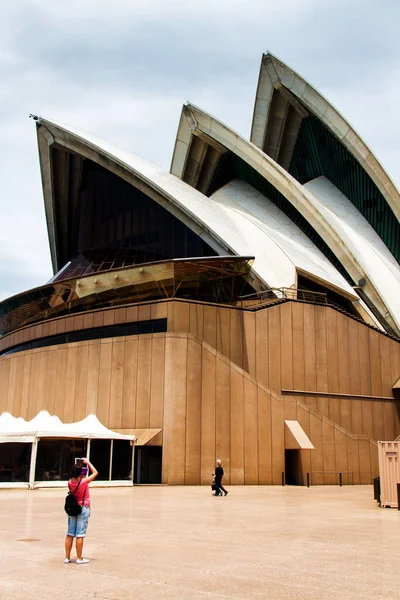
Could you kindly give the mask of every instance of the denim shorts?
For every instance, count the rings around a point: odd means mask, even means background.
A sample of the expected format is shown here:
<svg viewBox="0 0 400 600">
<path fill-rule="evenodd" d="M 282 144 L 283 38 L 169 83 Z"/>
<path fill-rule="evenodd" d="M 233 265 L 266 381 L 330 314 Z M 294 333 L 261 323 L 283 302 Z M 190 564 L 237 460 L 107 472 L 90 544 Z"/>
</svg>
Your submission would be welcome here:
<svg viewBox="0 0 400 600">
<path fill-rule="evenodd" d="M 72 537 L 85 538 L 88 525 L 88 521 L 90 516 L 90 508 L 83 505 L 81 514 L 75 517 L 69 516 L 68 519 L 68 528 L 67 535 Z"/>
</svg>

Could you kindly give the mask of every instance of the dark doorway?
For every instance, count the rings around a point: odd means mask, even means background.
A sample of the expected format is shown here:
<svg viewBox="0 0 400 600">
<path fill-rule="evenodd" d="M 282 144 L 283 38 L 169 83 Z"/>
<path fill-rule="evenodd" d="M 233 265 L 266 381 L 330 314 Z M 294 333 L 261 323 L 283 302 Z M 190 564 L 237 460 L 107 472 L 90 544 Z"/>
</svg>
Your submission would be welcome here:
<svg viewBox="0 0 400 600">
<path fill-rule="evenodd" d="M 139 446 L 135 448 L 135 464 L 134 483 L 149 484 L 161 484 L 162 468 L 162 446 Z"/>
<path fill-rule="evenodd" d="M 287 485 L 303 485 L 303 479 L 302 474 L 301 463 L 300 450 L 285 450 L 285 480 Z"/>
</svg>

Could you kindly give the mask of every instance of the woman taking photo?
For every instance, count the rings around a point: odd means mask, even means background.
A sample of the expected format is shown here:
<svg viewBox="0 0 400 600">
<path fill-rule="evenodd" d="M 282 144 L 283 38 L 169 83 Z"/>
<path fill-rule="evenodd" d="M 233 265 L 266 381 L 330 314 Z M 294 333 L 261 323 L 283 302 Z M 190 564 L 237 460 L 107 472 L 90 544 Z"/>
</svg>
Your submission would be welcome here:
<svg viewBox="0 0 400 600">
<path fill-rule="evenodd" d="M 72 561 L 70 558 L 74 536 L 76 539 L 76 551 L 77 557 L 76 564 L 85 564 L 89 562 L 89 559 L 83 557 L 82 553 L 83 549 L 83 542 L 86 535 L 87 528 L 90 515 L 90 493 L 88 484 L 97 477 L 98 472 L 88 459 L 84 458 L 82 460 L 83 464 L 90 469 L 90 475 L 86 476 L 87 472 L 87 468 L 85 469 L 86 473 L 82 473 L 84 466 L 75 465 L 71 471 L 71 477 L 68 483 L 69 491 L 73 493 L 78 503 L 82 508 L 81 513 L 77 516 L 68 516 L 68 529 L 65 541 L 65 558 L 64 563 L 68 564 Z"/>
</svg>

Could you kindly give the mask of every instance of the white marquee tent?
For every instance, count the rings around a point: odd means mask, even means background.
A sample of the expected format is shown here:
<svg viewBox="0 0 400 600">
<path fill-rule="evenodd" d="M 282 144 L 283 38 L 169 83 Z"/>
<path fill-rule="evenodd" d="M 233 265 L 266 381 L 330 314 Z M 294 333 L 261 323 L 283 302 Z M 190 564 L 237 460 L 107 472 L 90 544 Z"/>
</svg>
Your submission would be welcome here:
<svg viewBox="0 0 400 600">
<path fill-rule="evenodd" d="M 133 435 L 124 435 L 113 431 L 105 427 L 94 414 L 90 414 L 83 420 L 72 423 L 63 423 L 57 416 L 51 415 L 46 410 L 42 410 L 31 420 L 27 421 L 20 417 L 16 418 L 6 411 L 0 415 L 0 444 L 15 443 L 28 443 L 32 444 L 29 474 L 29 489 L 35 488 L 35 474 L 38 442 L 42 439 L 52 438 L 57 439 L 87 439 L 87 455 L 90 456 L 90 440 L 110 440 L 112 445 L 114 440 L 121 440 L 130 441 L 132 449 L 137 438 Z M 110 457 L 110 473 L 112 465 L 112 451 Z M 132 451 L 132 470 L 133 468 L 133 449 Z"/>
</svg>

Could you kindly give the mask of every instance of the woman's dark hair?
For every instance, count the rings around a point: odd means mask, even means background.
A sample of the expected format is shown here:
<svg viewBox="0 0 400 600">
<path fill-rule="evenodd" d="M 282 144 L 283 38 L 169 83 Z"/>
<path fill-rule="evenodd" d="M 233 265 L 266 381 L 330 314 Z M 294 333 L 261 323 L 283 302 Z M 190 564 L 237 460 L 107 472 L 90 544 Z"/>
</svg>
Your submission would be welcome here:
<svg viewBox="0 0 400 600">
<path fill-rule="evenodd" d="M 74 465 L 71 470 L 71 478 L 79 478 L 82 472 L 82 466 L 80 466 Z"/>
</svg>

